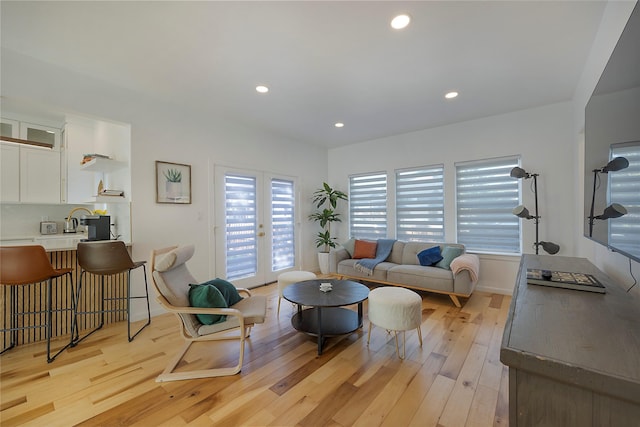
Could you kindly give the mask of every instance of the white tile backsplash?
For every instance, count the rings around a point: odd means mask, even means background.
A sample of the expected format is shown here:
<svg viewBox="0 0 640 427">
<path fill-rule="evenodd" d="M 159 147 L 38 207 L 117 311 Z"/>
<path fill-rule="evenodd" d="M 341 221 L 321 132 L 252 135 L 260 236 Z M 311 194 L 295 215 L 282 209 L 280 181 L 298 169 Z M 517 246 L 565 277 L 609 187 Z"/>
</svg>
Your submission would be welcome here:
<svg viewBox="0 0 640 427">
<path fill-rule="evenodd" d="M 92 210 L 96 207 L 89 205 L 57 205 L 35 204 L 8 204 L 2 203 L 0 206 L 0 240 L 7 240 L 30 236 L 40 236 L 40 222 L 44 220 L 57 222 L 58 233 L 62 234 L 66 217 L 73 208 L 82 206 Z M 121 240 L 130 241 L 130 213 L 129 204 L 109 206 L 107 214 L 112 216 L 111 220 L 118 225 L 118 234 L 122 235 Z M 79 219 L 83 212 L 78 212 L 73 216 Z"/>
</svg>

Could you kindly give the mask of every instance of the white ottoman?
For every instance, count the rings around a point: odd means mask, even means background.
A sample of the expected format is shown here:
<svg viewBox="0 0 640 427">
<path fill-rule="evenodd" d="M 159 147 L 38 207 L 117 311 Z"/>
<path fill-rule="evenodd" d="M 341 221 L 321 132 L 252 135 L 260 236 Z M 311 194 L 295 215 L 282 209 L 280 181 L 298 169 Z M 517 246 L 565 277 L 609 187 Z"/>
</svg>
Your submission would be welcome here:
<svg viewBox="0 0 640 427">
<path fill-rule="evenodd" d="M 313 280 L 317 278 L 316 274 L 306 271 L 290 271 L 280 274 L 278 277 L 278 289 L 279 297 L 278 302 L 277 315 L 279 316 L 280 305 L 283 294 L 283 290 L 288 286 L 295 283 L 308 280 Z"/>
<path fill-rule="evenodd" d="M 405 339 L 404 335 L 407 330 L 417 329 L 420 343 L 422 347 L 422 339 L 420 326 L 422 319 L 422 299 L 419 294 L 406 288 L 396 287 L 380 287 L 373 290 L 369 293 L 368 304 L 368 318 L 370 323 L 367 344 L 369 344 L 372 329 L 375 325 L 395 333 L 396 351 L 400 359 L 404 359 L 405 355 Z M 403 351 L 401 356 L 399 350 L 397 332 L 403 331 Z"/>
</svg>

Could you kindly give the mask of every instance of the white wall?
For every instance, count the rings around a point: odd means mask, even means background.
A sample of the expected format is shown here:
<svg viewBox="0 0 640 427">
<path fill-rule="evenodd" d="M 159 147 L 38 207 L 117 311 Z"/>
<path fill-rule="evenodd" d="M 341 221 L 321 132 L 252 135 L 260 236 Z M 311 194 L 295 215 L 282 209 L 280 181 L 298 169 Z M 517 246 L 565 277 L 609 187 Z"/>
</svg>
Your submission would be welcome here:
<svg viewBox="0 0 640 427">
<path fill-rule="evenodd" d="M 212 197 L 212 168 L 215 163 L 298 177 L 300 200 L 300 239 L 303 269 L 318 270 L 316 249 L 311 236 L 316 232 L 314 224 L 305 220 L 311 211 L 310 200 L 312 192 L 327 178 L 327 153 L 325 148 L 305 146 L 262 131 L 258 131 L 244 124 L 233 124 L 223 118 L 197 114 L 167 100 L 146 98 L 142 95 L 112 86 L 90 77 L 73 73 L 15 52 L 2 50 L 2 88 L 4 97 L 24 99 L 34 103 L 46 105 L 68 114 L 86 115 L 131 124 L 132 182 L 131 205 L 133 254 L 136 260 L 148 259 L 151 249 L 190 242 L 196 244 L 196 253 L 189 266 L 196 277 L 203 280 L 217 276 L 214 261 Z M 190 164 L 192 169 L 192 205 L 155 204 L 155 160 Z M 134 286 L 139 289 L 142 285 L 140 274 L 134 274 Z M 141 306 L 135 306 L 133 317 L 138 318 Z M 154 302 L 154 310 L 159 312 L 159 308 Z"/>
<path fill-rule="evenodd" d="M 560 245 L 560 255 L 571 256 L 575 253 L 573 231 L 567 224 L 573 224 L 579 216 L 573 201 L 574 195 L 577 191 L 574 181 L 576 153 L 574 149 L 572 127 L 573 114 L 570 102 L 552 105 L 395 136 L 330 150 L 329 155 L 329 176 L 334 185 L 347 189 L 349 174 L 379 171 L 386 171 L 388 175 L 388 189 L 389 199 L 393 199 L 394 169 L 435 164 L 445 164 L 445 240 L 451 242 L 456 241 L 455 192 L 455 163 L 465 161 L 516 155 L 520 155 L 522 167 L 529 172 L 539 174 L 538 183 L 541 240 L 550 240 Z M 512 293 L 520 257 L 481 255 L 480 289 L 504 293 Z M 524 253 L 536 253 L 532 246 L 535 239 L 535 225 L 530 221 L 522 221 L 523 247 Z M 529 180 L 522 183 L 523 204 L 533 210 L 534 199 Z M 348 236 L 347 223 L 343 223 L 340 230 L 341 239 Z"/>
</svg>

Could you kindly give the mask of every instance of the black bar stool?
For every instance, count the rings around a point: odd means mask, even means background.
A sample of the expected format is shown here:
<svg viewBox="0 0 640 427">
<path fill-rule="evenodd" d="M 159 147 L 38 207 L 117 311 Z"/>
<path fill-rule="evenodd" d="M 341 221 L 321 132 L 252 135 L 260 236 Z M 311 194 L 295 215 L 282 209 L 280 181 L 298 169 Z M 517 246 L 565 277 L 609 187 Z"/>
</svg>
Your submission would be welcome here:
<svg viewBox="0 0 640 427">
<path fill-rule="evenodd" d="M 2 329 L 3 333 L 10 332 L 10 345 L 1 351 L 0 354 L 16 346 L 18 331 L 36 328 L 46 328 L 47 350 L 47 363 L 51 362 L 64 350 L 71 344 L 66 345 L 51 357 L 50 343 L 52 331 L 52 279 L 69 274 L 68 281 L 71 293 L 73 293 L 71 274 L 72 268 L 54 269 L 43 247 L 39 245 L 29 245 L 27 246 L 16 246 L 0 247 L 0 284 L 10 286 L 10 328 Z M 26 301 L 28 311 L 24 311 L 25 302 L 23 297 L 23 311 L 18 311 L 18 296 L 15 287 L 40 283 L 47 280 L 47 287 L 46 306 L 45 310 L 33 311 L 29 308 L 36 301 Z M 45 313 L 45 323 L 38 325 L 18 326 L 18 320 L 19 316 L 37 315 Z M 75 311 L 74 298 L 72 298 L 72 307 L 70 311 Z M 57 313 L 66 309 L 56 309 Z"/>
<path fill-rule="evenodd" d="M 74 346 L 104 326 L 105 313 L 126 311 L 128 338 L 130 343 L 151 321 L 145 261 L 133 262 L 123 241 L 107 240 L 107 241 L 79 242 L 77 248 L 77 259 L 81 269 L 78 279 L 75 301 L 75 309 L 73 319 L 71 345 Z M 88 273 L 100 276 L 100 309 L 92 311 L 79 311 L 79 306 L 82 293 L 83 277 Z M 146 299 L 147 313 L 147 322 L 131 336 L 130 307 L 132 299 Z M 126 288 L 127 292 L 126 297 L 105 297 L 105 277 L 127 272 Z M 79 329 L 77 316 L 81 314 L 95 314 L 100 313 L 100 324 L 84 336 L 79 337 Z M 145 286 L 145 295 L 137 296 L 131 296 L 131 271 L 143 266 Z M 126 309 L 117 308 L 111 309 L 105 309 L 105 301 L 117 301 L 126 299 Z"/>
</svg>

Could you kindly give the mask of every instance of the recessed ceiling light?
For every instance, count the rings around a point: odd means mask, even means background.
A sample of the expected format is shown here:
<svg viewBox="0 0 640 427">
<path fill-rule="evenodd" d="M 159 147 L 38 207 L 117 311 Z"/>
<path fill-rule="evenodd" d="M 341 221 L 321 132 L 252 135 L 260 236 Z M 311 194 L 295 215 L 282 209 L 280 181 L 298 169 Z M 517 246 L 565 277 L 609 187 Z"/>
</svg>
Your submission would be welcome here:
<svg viewBox="0 0 640 427">
<path fill-rule="evenodd" d="M 445 96 L 446 99 L 451 99 L 456 98 L 459 94 L 459 93 L 455 91 L 452 91 L 445 94 Z"/>
<path fill-rule="evenodd" d="M 256 86 L 256 91 L 260 93 L 267 93 L 269 90 L 269 88 L 263 85 L 258 85 L 260 86 Z"/>
<path fill-rule="evenodd" d="M 337 128 L 341 128 L 344 127 L 344 123 L 338 122 L 333 125 Z"/>
<path fill-rule="evenodd" d="M 409 15 L 405 14 L 400 14 L 392 19 L 391 23 L 391 27 L 395 29 L 402 29 L 406 28 L 409 24 L 411 19 Z"/>
</svg>

